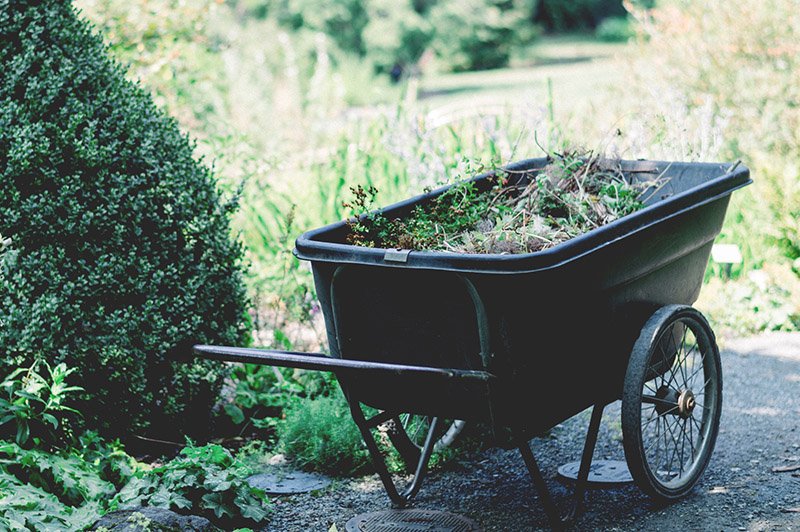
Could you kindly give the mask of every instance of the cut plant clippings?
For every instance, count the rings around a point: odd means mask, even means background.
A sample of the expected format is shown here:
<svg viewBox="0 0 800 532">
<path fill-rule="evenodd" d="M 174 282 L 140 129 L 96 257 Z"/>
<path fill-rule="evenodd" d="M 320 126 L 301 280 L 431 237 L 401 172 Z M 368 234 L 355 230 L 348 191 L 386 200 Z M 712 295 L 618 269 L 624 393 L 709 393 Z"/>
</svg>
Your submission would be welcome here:
<svg viewBox="0 0 800 532">
<path fill-rule="evenodd" d="M 632 181 L 623 171 L 619 160 L 577 150 L 548 156 L 549 164 L 534 173 L 498 170 L 494 175 L 489 187 L 482 190 L 474 180 L 461 182 L 447 189 L 427 204 L 416 206 L 407 217 L 391 219 L 379 212 L 370 212 L 378 191 L 373 187 L 352 189 L 356 199 L 344 205 L 357 214 L 347 222 L 350 230 L 347 241 L 357 246 L 455 252 L 499 254 L 530 253 L 546 249 L 639 210 L 644 206 L 644 194 L 660 187 L 657 181 Z"/>
</svg>

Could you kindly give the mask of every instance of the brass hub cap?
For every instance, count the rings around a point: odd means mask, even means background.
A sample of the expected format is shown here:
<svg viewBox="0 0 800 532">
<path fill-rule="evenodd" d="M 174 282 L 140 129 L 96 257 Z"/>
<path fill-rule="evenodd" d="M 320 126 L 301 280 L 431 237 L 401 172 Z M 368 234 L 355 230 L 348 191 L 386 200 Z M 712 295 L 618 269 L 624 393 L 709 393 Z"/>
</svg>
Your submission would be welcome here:
<svg viewBox="0 0 800 532">
<path fill-rule="evenodd" d="M 678 405 L 678 413 L 681 417 L 686 418 L 690 417 L 696 405 L 694 394 L 689 390 L 685 390 L 680 393 L 677 401 Z"/>
</svg>

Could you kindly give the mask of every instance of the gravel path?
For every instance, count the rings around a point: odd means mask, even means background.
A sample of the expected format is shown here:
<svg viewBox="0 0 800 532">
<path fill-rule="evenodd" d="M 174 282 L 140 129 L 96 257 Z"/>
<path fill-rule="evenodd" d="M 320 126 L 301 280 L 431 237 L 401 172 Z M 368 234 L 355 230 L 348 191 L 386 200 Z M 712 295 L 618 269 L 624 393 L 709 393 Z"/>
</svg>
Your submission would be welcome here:
<svg viewBox="0 0 800 532">
<path fill-rule="evenodd" d="M 717 446 L 708 468 L 698 487 L 685 499 L 668 506 L 657 506 L 633 485 L 590 491 L 587 496 L 588 511 L 575 523 L 574 530 L 800 530 L 800 471 L 773 472 L 774 467 L 800 465 L 800 334 L 774 334 L 727 342 L 723 347 L 724 405 Z M 547 529 L 546 519 L 518 451 L 491 449 L 475 453 L 430 474 L 416 499 L 415 507 L 453 512 L 474 520 L 487 531 L 517 531 Z M 390 508 L 389 502 L 376 475 L 359 479 L 338 481 L 322 492 L 276 499 L 274 516 L 266 531 L 327 531 L 334 522 L 340 532 L 345 531 L 345 524 L 353 515 Z M 556 501 L 566 511 L 571 488 L 556 478 L 557 466 L 579 458 L 589 417 L 588 410 L 556 427 L 549 438 L 535 438 L 531 443 Z M 620 438 L 619 403 L 614 403 L 606 409 L 595 458 L 624 459 Z"/>
</svg>

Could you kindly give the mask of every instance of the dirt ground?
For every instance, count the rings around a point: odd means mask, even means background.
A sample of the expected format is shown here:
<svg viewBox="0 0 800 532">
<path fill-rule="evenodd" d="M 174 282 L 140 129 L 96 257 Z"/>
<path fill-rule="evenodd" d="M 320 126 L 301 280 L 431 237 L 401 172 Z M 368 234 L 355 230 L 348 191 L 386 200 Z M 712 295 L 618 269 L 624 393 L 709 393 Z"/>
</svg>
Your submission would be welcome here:
<svg viewBox="0 0 800 532">
<path fill-rule="evenodd" d="M 606 489 L 592 489 L 587 496 L 587 511 L 574 525 L 573 530 L 800 530 L 800 469 L 793 468 L 800 465 L 800 334 L 785 333 L 728 341 L 722 347 L 724 403 L 718 441 L 708 469 L 695 490 L 679 502 L 666 506 L 655 504 L 632 484 Z M 518 451 L 490 449 L 468 454 L 431 474 L 416 499 L 415 508 L 447 511 L 470 518 L 487 531 L 521 531 L 547 529 L 547 522 Z M 334 523 L 343 532 L 347 521 L 357 514 L 390 508 L 389 501 L 375 475 L 357 479 L 337 481 L 328 488 L 316 493 L 277 499 L 269 531 L 327 531 Z M 567 511 L 572 486 L 560 480 L 556 472 L 558 465 L 579 459 L 589 416 L 588 410 L 556 427 L 548 438 L 533 439 L 532 446 L 554 496 L 563 511 Z M 605 413 L 595 458 L 624 459 L 620 438 L 619 403 L 610 405 Z"/>
</svg>

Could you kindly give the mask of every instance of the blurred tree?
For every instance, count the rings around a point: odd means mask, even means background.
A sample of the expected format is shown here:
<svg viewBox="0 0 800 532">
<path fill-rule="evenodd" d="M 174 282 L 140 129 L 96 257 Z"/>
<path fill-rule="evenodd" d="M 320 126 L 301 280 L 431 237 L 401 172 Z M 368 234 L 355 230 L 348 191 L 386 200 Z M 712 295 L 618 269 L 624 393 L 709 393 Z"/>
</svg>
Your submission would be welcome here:
<svg viewBox="0 0 800 532">
<path fill-rule="evenodd" d="M 378 71 L 385 72 L 404 70 L 417 61 L 430 43 L 432 35 L 432 26 L 415 9 L 410 0 L 371 0 L 369 4 L 368 11 L 369 21 L 364 31 L 363 38 L 368 58 L 374 63 Z"/>
<path fill-rule="evenodd" d="M 329 36 L 342 50 L 363 55 L 365 51 L 362 33 L 368 22 L 367 2 L 363 0 L 276 0 L 275 5 L 268 8 L 268 12 L 274 12 L 279 21 L 284 25 L 296 30 L 302 28 L 323 32 Z"/>
<path fill-rule="evenodd" d="M 458 0 L 438 3 L 430 9 L 431 23 L 435 29 L 432 45 L 441 61 L 453 70 L 460 71 L 495 68 L 507 65 L 512 48 L 516 45 L 531 41 L 538 33 L 536 26 L 529 20 L 533 2 L 526 0 Z"/>
<path fill-rule="evenodd" d="M 534 20 L 542 25 L 546 30 L 558 32 L 595 28 L 603 19 L 614 16 L 621 16 L 627 14 L 622 0 L 541 0 L 535 12 Z"/>
</svg>

